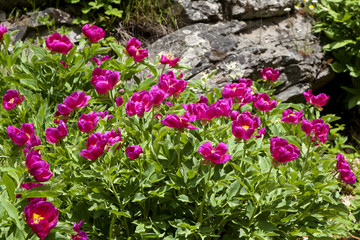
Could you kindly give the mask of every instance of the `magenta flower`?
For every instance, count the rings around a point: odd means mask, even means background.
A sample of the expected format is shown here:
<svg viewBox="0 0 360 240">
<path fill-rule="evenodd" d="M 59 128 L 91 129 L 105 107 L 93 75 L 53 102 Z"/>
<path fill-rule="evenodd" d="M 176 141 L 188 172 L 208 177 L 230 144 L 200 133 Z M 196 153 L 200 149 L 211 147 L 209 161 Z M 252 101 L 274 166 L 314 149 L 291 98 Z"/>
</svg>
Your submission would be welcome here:
<svg viewBox="0 0 360 240">
<path fill-rule="evenodd" d="M 77 225 L 75 221 L 73 224 L 74 224 L 73 229 L 73 230 L 77 232 L 77 234 L 75 235 L 71 235 L 71 240 L 87 240 L 88 236 L 86 232 L 85 231 L 81 231 L 80 228 L 83 222 L 83 220 L 81 220 Z"/>
<path fill-rule="evenodd" d="M 349 184 L 353 184 L 356 182 L 356 178 L 355 175 L 352 170 L 351 170 L 349 165 L 342 154 L 338 153 L 336 157 L 337 158 L 337 162 L 336 166 L 339 172 L 340 172 L 340 176 L 343 181 Z"/>
<path fill-rule="evenodd" d="M 196 103 L 206 103 L 204 104 L 208 105 L 208 98 L 203 96 L 200 96 L 200 100 Z"/>
<path fill-rule="evenodd" d="M 49 164 L 47 164 L 42 158 L 41 160 L 41 156 L 39 152 L 34 150 L 32 150 L 26 154 L 25 160 L 25 164 L 29 173 L 34 177 L 37 182 L 43 182 L 47 181 L 51 178 L 53 174 L 49 171 Z"/>
<path fill-rule="evenodd" d="M 161 89 L 166 93 L 166 97 L 173 95 L 174 95 L 175 98 L 178 98 L 180 93 L 184 91 L 187 85 L 187 82 L 183 80 L 178 80 L 175 75 L 173 71 L 169 71 L 165 74 L 162 74 L 159 79 L 157 86 Z"/>
<path fill-rule="evenodd" d="M 153 106 L 158 108 L 162 102 L 163 102 L 166 97 L 166 93 L 156 85 L 155 85 L 150 89 L 150 93 L 152 97 L 153 105 Z"/>
<path fill-rule="evenodd" d="M 125 151 L 127 155 L 130 159 L 137 159 L 142 152 L 143 154 L 143 151 L 141 147 L 137 145 L 132 145 L 128 147 L 125 150 Z"/>
<path fill-rule="evenodd" d="M 266 129 L 264 126 L 263 128 L 262 128 L 258 130 L 256 135 L 253 136 L 256 138 L 261 138 L 265 135 Z"/>
<path fill-rule="evenodd" d="M 56 118 L 56 117 L 61 116 L 63 116 L 58 112 L 60 111 L 56 111 L 54 115 L 54 123 L 56 124 L 60 124 L 58 123 L 62 122 L 66 123 L 67 121 L 67 119 Z"/>
<path fill-rule="evenodd" d="M 261 77 L 265 80 L 272 81 L 276 81 L 278 79 L 279 75 L 279 71 L 278 69 L 274 69 L 270 67 L 265 67 L 265 68 L 261 70 Z"/>
<path fill-rule="evenodd" d="M 86 142 L 87 149 L 83 149 L 80 153 L 80 155 L 88 159 L 93 160 L 94 160 L 101 156 L 104 152 L 105 147 L 108 141 L 108 140 L 107 136 L 99 132 L 98 132 L 94 134 L 92 134 L 87 140 L 87 144 Z"/>
<path fill-rule="evenodd" d="M 217 147 L 213 149 L 211 142 L 207 142 L 205 143 L 199 147 L 199 152 L 205 159 L 203 163 L 206 165 L 211 161 L 213 165 L 226 163 L 231 157 L 231 155 L 225 153 L 229 150 L 226 144 L 222 142 L 219 143 Z"/>
<path fill-rule="evenodd" d="M 68 133 L 67 126 L 62 120 L 56 128 L 47 128 L 45 131 L 46 140 L 50 143 L 59 143 L 60 141 L 60 139 L 62 139 L 66 137 Z"/>
<path fill-rule="evenodd" d="M 256 94 L 254 102 L 254 106 L 261 111 L 269 111 L 276 107 L 277 105 L 277 101 L 275 100 L 270 100 L 270 98 L 266 93 L 262 93 L 260 94 Z"/>
<path fill-rule="evenodd" d="M 95 58 L 97 57 L 92 57 L 89 62 L 88 64 L 90 64 L 91 61 L 94 61 L 96 65 L 100 66 L 102 63 L 103 62 L 107 60 L 108 60 L 112 59 L 107 55 L 103 56 L 101 59 Z"/>
<path fill-rule="evenodd" d="M 307 91 L 309 92 L 303 92 L 304 97 L 307 102 L 315 106 L 317 109 L 322 110 L 322 107 L 327 104 L 328 100 L 329 100 L 329 96 L 328 96 L 323 93 L 319 94 L 320 95 L 315 96 L 312 94 L 312 90 L 311 89 Z"/>
<path fill-rule="evenodd" d="M 239 115 L 240 115 L 240 112 L 234 110 L 232 111 L 231 112 L 230 117 L 232 121 L 233 121 L 237 120 Z"/>
<path fill-rule="evenodd" d="M 210 105 L 211 106 L 209 107 L 215 111 L 215 118 L 223 116 L 225 117 L 229 117 L 231 113 L 233 104 L 233 100 L 230 98 L 223 98 L 225 99 L 220 99 L 216 102 Z"/>
<path fill-rule="evenodd" d="M 164 119 L 161 120 L 161 124 L 174 128 L 182 132 L 183 132 L 185 128 L 190 129 L 199 129 L 194 126 L 188 123 L 196 120 L 196 116 L 190 116 L 188 112 L 187 113 L 181 116 L 180 117 L 174 114 L 168 115 L 166 115 Z"/>
<path fill-rule="evenodd" d="M 251 79 L 247 78 L 243 78 L 239 77 L 238 82 L 238 83 L 242 83 L 246 84 L 247 87 L 251 87 L 252 85 L 253 84 Z"/>
<path fill-rule="evenodd" d="M 324 120 L 322 119 L 315 119 L 311 122 L 303 118 L 301 127 L 304 132 L 311 137 L 313 142 L 319 141 L 320 142 L 325 143 L 327 139 L 329 129 L 329 125 L 328 124 L 324 124 Z"/>
<path fill-rule="evenodd" d="M 67 63 L 63 61 L 60 61 L 60 63 L 65 67 L 63 68 L 68 68 L 69 67 Z"/>
<path fill-rule="evenodd" d="M 32 182 L 26 182 L 28 183 L 24 183 L 19 187 L 22 188 L 26 188 L 24 189 L 29 190 L 35 188 L 39 186 L 45 186 L 45 184 L 41 184 Z M 39 198 L 27 198 L 28 201 L 39 200 L 46 201 L 46 197 L 43 197 Z M 16 197 L 17 198 L 21 198 L 21 194 L 17 194 Z"/>
<path fill-rule="evenodd" d="M 78 126 L 80 131 L 88 133 L 89 132 L 93 130 L 96 126 L 100 118 L 97 114 L 96 112 L 91 112 L 88 114 L 82 114 L 79 119 L 78 122 Z"/>
<path fill-rule="evenodd" d="M 40 200 L 38 201 L 30 201 L 28 205 L 24 209 L 25 218 L 27 223 L 31 228 L 34 233 L 41 239 L 43 239 L 49 234 L 50 230 L 54 228 L 57 224 L 59 211 L 49 202 Z"/>
<path fill-rule="evenodd" d="M 3 23 L 1 26 L 0 24 L 0 42 L 3 38 L 3 36 L 7 31 L 8 33 L 8 30 L 4 25 Z"/>
<path fill-rule="evenodd" d="M 174 58 L 171 56 L 169 56 L 161 55 L 160 63 L 163 64 L 167 64 L 171 67 L 175 66 L 178 63 L 179 59 L 180 58 Z"/>
<path fill-rule="evenodd" d="M 235 103 L 240 103 L 240 107 L 244 105 L 253 101 L 253 97 L 251 88 L 246 85 L 246 83 L 235 83 L 231 84 L 226 84 L 222 92 L 222 97 L 225 98 L 229 98 L 233 99 Z"/>
<path fill-rule="evenodd" d="M 66 54 L 72 49 L 73 45 L 69 39 L 66 35 L 61 36 L 59 33 L 55 33 L 46 38 L 46 44 L 47 48 L 53 52 L 60 52 L 58 53 Z"/>
<path fill-rule="evenodd" d="M 88 105 L 89 104 L 88 101 L 91 97 L 89 96 L 85 96 L 85 92 L 84 91 L 80 92 L 75 91 L 75 92 L 66 97 L 63 104 L 58 104 L 57 107 L 58 111 L 55 114 L 55 116 L 59 116 L 62 115 L 66 117 L 74 110 L 78 108 L 84 107 Z"/>
<path fill-rule="evenodd" d="M 285 139 L 280 138 L 276 136 L 276 137 L 271 138 L 270 143 L 270 151 L 272 155 L 273 158 L 279 163 L 283 163 L 288 162 L 294 160 L 298 158 L 300 154 L 300 152 L 299 148 L 292 144 L 288 143 L 289 142 Z"/>
<path fill-rule="evenodd" d="M 303 116 L 304 114 L 302 109 L 300 112 L 294 112 L 290 109 L 288 109 L 283 111 L 281 121 L 285 122 L 286 123 L 290 123 L 294 125 L 300 122 L 301 122 Z"/>
<path fill-rule="evenodd" d="M 152 98 L 151 94 L 147 91 L 145 90 L 140 91 L 142 92 L 136 92 L 131 96 L 129 100 L 126 104 L 125 107 L 126 112 L 129 116 L 138 115 L 138 117 L 142 117 L 144 116 L 144 112 L 147 112 L 151 110 L 152 106 Z"/>
<path fill-rule="evenodd" d="M 116 98 L 115 101 L 117 107 L 120 107 L 123 103 L 123 98 L 120 94 L 119 97 Z"/>
<path fill-rule="evenodd" d="M 95 43 L 99 41 L 100 39 L 104 38 L 105 34 L 105 30 L 102 29 L 102 28 L 95 26 L 96 25 L 90 26 L 89 24 L 85 24 L 82 29 L 82 33 L 92 42 Z"/>
<path fill-rule="evenodd" d="M 106 131 L 105 134 L 104 134 L 107 140 L 107 146 L 106 150 L 109 150 L 111 146 L 118 142 L 121 142 L 121 131 L 119 127 L 117 134 L 112 128 L 111 131 Z M 120 148 L 121 144 L 120 143 L 116 149 L 117 151 Z"/>
<path fill-rule="evenodd" d="M 232 124 L 232 132 L 235 137 L 239 139 L 243 139 L 246 140 L 250 138 L 253 134 L 256 128 L 260 127 L 260 121 L 259 117 L 255 116 L 252 116 L 250 112 L 246 111 L 242 112 Z"/>
<path fill-rule="evenodd" d="M 108 113 L 110 112 L 107 110 L 103 112 L 101 111 L 96 112 L 97 115 L 103 119 L 106 117 L 107 117 L 107 121 L 115 116 L 112 115 Z"/>
<path fill-rule="evenodd" d="M 134 61 L 141 61 L 145 58 L 148 57 L 148 50 L 146 49 L 140 49 L 141 45 L 141 42 L 134 37 L 128 41 L 126 48 L 127 53 L 132 57 L 134 57 Z"/>
<path fill-rule="evenodd" d="M 154 116 L 157 120 L 160 120 L 162 117 L 162 115 L 158 113 Z"/>
<path fill-rule="evenodd" d="M 31 150 L 33 147 L 41 145 L 41 142 L 39 138 L 34 134 L 27 143 L 26 143 L 24 148 L 23 151 L 25 153 Z"/>
<path fill-rule="evenodd" d="M 35 134 L 34 125 L 33 123 L 23 123 L 21 127 L 21 129 L 11 126 L 7 127 L 7 132 L 9 137 L 14 143 L 18 145 L 22 145 L 26 143 L 29 143 L 31 139 Z"/>
<path fill-rule="evenodd" d="M 169 102 L 165 102 L 166 105 L 170 107 L 174 105 L 173 103 Z"/>
<path fill-rule="evenodd" d="M 95 68 L 92 74 L 91 82 L 94 86 L 98 94 L 104 94 L 106 93 L 114 87 L 117 83 L 120 77 L 120 72 L 116 71 L 106 70 L 99 67 Z"/>
<path fill-rule="evenodd" d="M 182 105 L 185 110 L 191 115 L 192 115 L 196 116 L 196 120 L 200 120 L 203 125 L 206 125 L 207 122 L 212 120 L 215 116 L 216 112 L 215 108 L 211 108 L 205 103 L 201 103 L 193 104 L 195 103 L 191 103 L 187 105 L 184 104 Z"/>
<path fill-rule="evenodd" d="M 2 104 L 5 110 L 10 110 L 14 108 L 20 104 L 24 101 L 24 95 L 19 95 L 18 91 L 17 90 L 13 90 L 9 89 L 5 95 L 3 96 L 3 100 Z"/>
</svg>

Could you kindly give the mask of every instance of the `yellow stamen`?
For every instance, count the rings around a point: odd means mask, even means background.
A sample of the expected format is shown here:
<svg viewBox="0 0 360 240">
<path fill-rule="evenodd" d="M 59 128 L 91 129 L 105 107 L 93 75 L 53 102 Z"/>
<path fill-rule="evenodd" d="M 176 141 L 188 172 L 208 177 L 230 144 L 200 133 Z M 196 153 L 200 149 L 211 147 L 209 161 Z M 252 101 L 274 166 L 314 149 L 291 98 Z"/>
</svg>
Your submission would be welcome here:
<svg viewBox="0 0 360 240">
<path fill-rule="evenodd" d="M 41 220 L 45 218 L 43 217 L 42 216 L 35 213 L 34 213 L 32 217 L 33 218 L 33 222 L 38 224 L 40 221 Z"/>
<path fill-rule="evenodd" d="M 8 101 L 9 103 L 13 103 L 15 99 L 13 98 Z"/>
<path fill-rule="evenodd" d="M 250 127 L 246 125 L 242 126 L 242 127 L 245 131 L 249 129 Z"/>
</svg>

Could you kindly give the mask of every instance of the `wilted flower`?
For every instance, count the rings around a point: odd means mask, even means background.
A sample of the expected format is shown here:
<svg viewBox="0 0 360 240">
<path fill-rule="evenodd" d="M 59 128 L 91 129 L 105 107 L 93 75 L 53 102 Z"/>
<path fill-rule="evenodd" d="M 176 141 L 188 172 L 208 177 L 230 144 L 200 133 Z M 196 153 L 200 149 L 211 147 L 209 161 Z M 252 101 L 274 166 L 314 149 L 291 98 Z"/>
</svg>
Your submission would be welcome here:
<svg viewBox="0 0 360 240">
<path fill-rule="evenodd" d="M 282 114 L 284 116 L 281 119 L 281 121 L 288 123 L 295 124 L 299 123 L 301 120 L 304 114 L 302 109 L 300 112 L 294 112 L 290 109 L 286 109 L 288 110 L 284 110 Z"/>
<path fill-rule="evenodd" d="M 272 156 L 278 163 L 278 164 L 277 164 L 273 162 L 273 166 L 275 167 L 280 163 L 283 163 L 288 162 L 294 160 L 298 158 L 300 154 L 300 152 L 299 148 L 292 144 L 288 143 L 289 142 L 285 139 L 280 138 L 276 136 L 276 137 L 271 138 L 270 143 L 270 151 L 272 155 Z"/>
<path fill-rule="evenodd" d="M 340 176 L 343 181 L 349 184 L 353 184 L 356 182 L 356 178 L 355 175 L 352 170 L 351 170 L 349 165 L 342 154 L 338 153 L 336 157 L 337 158 L 337 162 L 336 166 L 339 172 L 340 172 Z"/>
<path fill-rule="evenodd" d="M 29 173 L 34 177 L 37 182 L 43 182 L 47 181 L 51 178 L 53 174 L 49 171 L 49 164 L 47 164 L 42 158 L 41 160 L 41 156 L 39 152 L 34 150 L 32 150 L 26 154 L 25 160 L 25 164 Z"/>
<path fill-rule="evenodd" d="M 314 96 L 311 89 L 307 91 L 309 92 L 303 92 L 304 97 L 307 102 L 315 106 L 317 109 L 322 110 L 322 107 L 327 104 L 328 100 L 329 100 L 329 96 L 328 96 L 323 93 L 320 94 L 316 96 Z"/>
<path fill-rule="evenodd" d="M 75 221 L 73 224 L 74 224 L 73 229 L 73 230 L 77 232 L 77 234 L 75 235 L 71 235 L 71 240 L 86 240 L 88 237 L 87 233 L 85 231 L 81 231 L 80 228 L 83 222 L 83 220 L 81 220 L 77 225 Z"/>
<path fill-rule="evenodd" d="M 278 69 L 274 69 L 270 67 L 265 67 L 265 68 L 261 70 L 261 77 L 265 80 L 272 81 L 276 81 L 278 79 L 279 75 L 279 71 Z"/>
<path fill-rule="evenodd" d="M 142 152 L 143 154 L 143 151 L 141 147 L 137 145 L 132 145 L 128 147 L 125 150 L 125 151 L 127 155 L 130 159 L 137 159 Z"/>
<path fill-rule="evenodd" d="M 8 33 L 8 30 L 4 25 L 3 23 L 1 26 L 0 24 L 0 42 L 3 38 L 3 36 L 7 31 Z"/>
<path fill-rule="evenodd" d="M 38 201 L 30 201 L 28 205 L 24 208 L 24 212 L 27 224 L 31 227 L 32 231 L 41 239 L 44 239 L 49 233 L 51 229 L 53 229 L 57 224 L 59 211 L 49 202 L 40 200 Z"/>
<path fill-rule="evenodd" d="M 270 100 L 270 98 L 266 93 L 262 93 L 260 94 L 256 94 L 254 102 L 254 106 L 261 111 L 269 111 L 276 107 L 277 105 L 277 101 L 275 100 Z"/>
<path fill-rule="evenodd" d="M 211 161 L 213 165 L 226 163 L 231 157 L 231 155 L 225 153 L 229 150 L 226 144 L 222 142 L 219 143 L 217 147 L 213 149 L 211 142 L 207 142 L 205 143 L 199 147 L 199 152 L 205 159 L 204 163 L 205 165 L 209 163 Z"/>
<path fill-rule="evenodd" d="M 19 187 L 22 188 L 26 188 L 24 189 L 29 190 L 35 188 L 39 186 L 45 186 L 45 184 L 43 184 L 32 182 L 26 182 L 28 183 L 24 183 Z M 46 197 L 43 197 L 39 198 L 27 198 L 28 201 L 39 200 L 46 201 Z M 21 198 L 21 194 L 17 194 L 16 197 L 17 198 Z"/>
<path fill-rule="evenodd" d="M 146 49 L 140 49 L 141 45 L 141 42 L 134 37 L 128 41 L 126 48 L 127 53 L 132 57 L 134 57 L 134 61 L 141 61 L 145 58 L 148 57 L 148 50 Z"/>
<path fill-rule="evenodd" d="M 175 128 L 180 131 L 183 132 L 184 130 L 184 128 L 191 129 L 199 129 L 194 126 L 188 123 L 196 120 L 196 116 L 190 116 L 188 112 L 180 117 L 175 114 L 167 115 L 166 115 L 164 119 L 161 120 L 161 124 L 165 125 L 169 127 Z"/>
<path fill-rule="evenodd" d="M 126 112 L 129 116 L 138 115 L 138 117 L 142 117 L 144 116 L 144 112 L 147 112 L 151 110 L 152 106 L 152 97 L 151 95 L 148 91 L 144 90 L 140 91 L 142 92 L 136 92 L 134 93 L 126 104 L 125 107 Z"/>
<path fill-rule="evenodd" d="M 171 56 L 169 56 L 161 55 L 160 63 L 163 64 L 167 64 L 171 67 L 175 66 L 178 63 L 179 59 L 180 58 L 174 58 Z"/>
<path fill-rule="evenodd" d="M 98 42 L 100 39 L 104 38 L 105 34 L 105 30 L 102 29 L 102 28 L 95 26 L 96 25 L 90 26 L 89 24 L 85 24 L 82 29 L 82 33 L 88 38 L 89 38 L 90 41 L 94 43 Z"/>
<path fill-rule="evenodd" d="M 253 134 L 256 128 L 260 127 L 260 121 L 259 117 L 255 116 L 252 116 L 250 112 L 246 111 L 244 112 L 243 112 L 237 116 L 236 120 L 233 121 L 232 126 L 232 132 L 235 137 L 239 139 L 243 139 L 246 140 L 250 138 Z"/>
<path fill-rule="evenodd" d="M 92 74 L 91 82 L 94 86 L 98 94 L 104 94 L 106 93 L 114 87 L 117 83 L 120 77 L 120 72 L 116 71 L 106 70 L 99 67 L 95 68 Z"/>
<path fill-rule="evenodd" d="M 94 160 L 101 156 L 104 152 L 105 147 L 108 141 L 108 140 L 107 136 L 99 132 L 96 133 L 91 135 L 87 140 L 87 141 L 86 145 L 87 149 L 83 149 L 80 153 L 80 155 L 88 159 L 93 160 Z"/>
<path fill-rule="evenodd" d="M 324 120 L 322 119 L 315 119 L 311 122 L 303 118 L 301 127 L 304 132 L 311 137 L 313 142 L 318 141 L 324 143 L 326 142 L 328 134 L 329 129 L 329 125 L 328 124 L 324 124 Z"/>
<path fill-rule="evenodd" d="M 19 94 L 17 90 L 13 90 L 9 89 L 5 95 L 3 96 L 3 100 L 2 104 L 5 110 L 9 110 L 14 108 L 20 104 L 24 101 L 24 95 L 19 95 Z"/>
<path fill-rule="evenodd" d="M 91 112 L 88 114 L 82 114 L 79 119 L 78 122 L 78 126 L 80 131 L 88 133 L 89 132 L 93 130 L 97 124 L 100 118 L 97 114 L 96 112 Z"/>
<path fill-rule="evenodd" d="M 57 143 L 62 139 L 67 136 L 68 133 L 67 126 L 62 120 L 56 128 L 47 128 L 45 131 L 46 140 L 50 143 Z"/>
<path fill-rule="evenodd" d="M 66 35 L 61 36 L 59 33 L 55 33 L 46 38 L 46 44 L 47 48 L 51 50 L 53 52 L 58 52 L 64 54 L 66 54 L 72 49 L 73 45 L 69 39 Z"/>
</svg>

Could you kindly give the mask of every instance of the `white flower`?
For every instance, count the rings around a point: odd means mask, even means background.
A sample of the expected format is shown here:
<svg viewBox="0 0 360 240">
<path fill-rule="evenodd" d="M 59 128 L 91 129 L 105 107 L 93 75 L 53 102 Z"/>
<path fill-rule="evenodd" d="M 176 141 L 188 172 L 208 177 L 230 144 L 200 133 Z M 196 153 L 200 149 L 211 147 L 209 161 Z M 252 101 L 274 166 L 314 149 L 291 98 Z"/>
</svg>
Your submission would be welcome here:
<svg viewBox="0 0 360 240">
<path fill-rule="evenodd" d="M 313 10 L 315 8 L 313 7 L 315 6 L 311 5 L 310 4 L 309 9 Z"/>
<path fill-rule="evenodd" d="M 284 11 L 286 12 L 290 12 L 291 10 L 291 8 L 285 8 Z"/>
<path fill-rule="evenodd" d="M 295 7 L 296 10 L 299 10 L 300 8 L 299 4 L 298 6 L 297 4 Z"/>
</svg>

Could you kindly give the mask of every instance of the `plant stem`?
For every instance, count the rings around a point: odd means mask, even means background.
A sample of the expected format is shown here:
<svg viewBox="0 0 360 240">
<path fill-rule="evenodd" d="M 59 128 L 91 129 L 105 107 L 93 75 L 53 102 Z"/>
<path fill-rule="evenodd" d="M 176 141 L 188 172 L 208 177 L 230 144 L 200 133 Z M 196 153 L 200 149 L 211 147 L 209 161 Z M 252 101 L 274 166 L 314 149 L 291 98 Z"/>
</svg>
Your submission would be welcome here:
<svg viewBox="0 0 360 240">
<path fill-rule="evenodd" d="M 109 240 L 113 239 L 112 238 L 113 228 L 115 221 L 115 214 L 112 214 L 112 217 L 109 230 Z"/>
<path fill-rule="evenodd" d="M 305 161 L 303 170 L 301 174 L 301 179 L 303 178 L 306 171 L 308 167 L 308 158 L 310 150 L 310 147 L 312 142 L 313 141 L 309 140 L 309 143 L 305 158 Z"/>
<path fill-rule="evenodd" d="M 117 201 L 122 211 L 124 210 L 124 207 L 116 192 L 115 188 L 112 181 L 110 181 L 110 185 L 113 193 L 114 194 Z M 128 226 L 127 220 L 125 216 L 122 221 L 125 228 L 126 233 L 128 237 L 130 236 L 130 232 Z"/>
<path fill-rule="evenodd" d="M 210 180 L 212 168 L 210 165 L 210 168 L 208 172 L 208 177 L 206 181 L 205 182 L 205 188 L 203 197 L 198 218 L 198 222 L 202 223 L 203 219 L 203 210 L 205 202 L 205 199 L 209 189 L 208 184 Z"/>
<path fill-rule="evenodd" d="M 177 149 L 178 161 L 178 169 L 180 168 L 181 162 L 181 156 L 180 151 L 181 153 L 181 147 L 180 149 L 181 145 L 181 132 L 177 132 L 177 141 L 178 145 Z"/>
<path fill-rule="evenodd" d="M 257 211 L 262 200 L 264 195 L 267 190 L 267 186 L 270 174 L 273 168 L 273 166 L 271 166 L 266 177 L 265 183 L 260 196 L 259 201 L 257 201 L 255 210 L 253 211 L 252 216 L 249 222 L 249 226 L 250 226 L 254 218 Z"/>
</svg>

